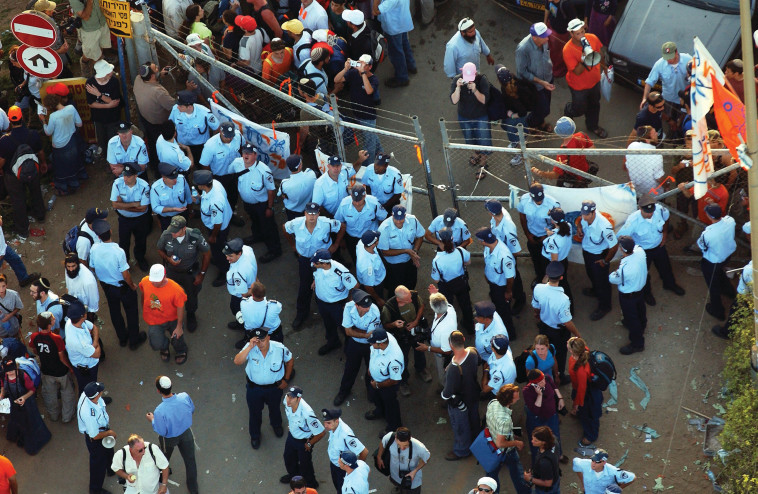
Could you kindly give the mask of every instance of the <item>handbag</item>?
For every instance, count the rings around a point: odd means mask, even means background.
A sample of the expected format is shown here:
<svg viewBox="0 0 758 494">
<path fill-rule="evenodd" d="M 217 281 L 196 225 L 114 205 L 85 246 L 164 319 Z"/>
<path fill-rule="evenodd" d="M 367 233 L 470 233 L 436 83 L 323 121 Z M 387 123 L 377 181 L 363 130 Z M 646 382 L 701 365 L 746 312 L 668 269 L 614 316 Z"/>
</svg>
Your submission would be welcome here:
<svg viewBox="0 0 758 494">
<path fill-rule="evenodd" d="M 20 327 L 21 326 L 22 326 L 23 321 L 23 317 L 19 314 L 21 313 L 17 313 L 15 317 L 17 318 Z M 10 314 L 12 311 L 7 308 L 2 304 L 0 302 L 0 307 L 2 307 L 2 309 L 6 311 L 6 313 Z"/>
<path fill-rule="evenodd" d="M 503 462 L 504 456 L 504 450 L 497 448 L 491 435 L 488 427 L 485 427 L 474 440 L 469 449 L 486 472 L 490 472 L 495 470 L 499 464 Z"/>
<path fill-rule="evenodd" d="M 374 463 L 376 470 L 385 476 L 390 476 L 390 456 L 389 447 L 394 443 L 395 439 L 395 433 L 393 433 L 390 438 L 382 454 L 382 460 L 384 467 L 380 468 L 377 461 L 378 455 L 378 448 L 374 451 L 373 455 Z"/>
<path fill-rule="evenodd" d="M 611 97 L 612 87 L 614 80 L 614 71 L 613 66 L 609 66 L 604 74 L 601 71 L 600 88 L 602 96 L 607 100 L 605 101 L 610 101 Z"/>
</svg>

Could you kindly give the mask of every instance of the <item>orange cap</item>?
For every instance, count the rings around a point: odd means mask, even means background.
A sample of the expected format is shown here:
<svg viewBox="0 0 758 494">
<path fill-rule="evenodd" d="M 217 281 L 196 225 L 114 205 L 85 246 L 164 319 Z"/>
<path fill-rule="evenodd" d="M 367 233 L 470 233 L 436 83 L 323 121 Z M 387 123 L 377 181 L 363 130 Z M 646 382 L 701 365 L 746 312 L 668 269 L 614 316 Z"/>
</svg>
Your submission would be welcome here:
<svg viewBox="0 0 758 494">
<path fill-rule="evenodd" d="M 23 117 L 23 115 L 22 111 L 20 107 L 14 105 L 10 107 L 7 113 L 7 115 L 10 121 L 15 122 L 22 121 Z"/>
</svg>

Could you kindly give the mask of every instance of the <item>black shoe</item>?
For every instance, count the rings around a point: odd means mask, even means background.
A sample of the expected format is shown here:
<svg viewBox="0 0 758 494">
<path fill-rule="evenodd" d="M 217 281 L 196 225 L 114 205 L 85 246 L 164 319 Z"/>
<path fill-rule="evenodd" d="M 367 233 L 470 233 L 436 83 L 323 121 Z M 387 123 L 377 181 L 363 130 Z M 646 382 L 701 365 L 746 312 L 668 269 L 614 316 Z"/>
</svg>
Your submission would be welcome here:
<svg viewBox="0 0 758 494">
<path fill-rule="evenodd" d="M 727 332 L 725 331 L 723 326 L 717 325 L 713 326 L 711 330 L 714 335 L 722 339 L 728 340 L 729 336 Z"/>
<path fill-rule="evenodd" d="M 283 437 L 284 433 L 283 428 L 280 426 L 276 427 L 273 427 L 274 433 L 277 438 L 279 438 Z"/>
<path fill-rule="evenodd" d="M 286 474 L 279 478 L 280 483 L 287 484 L 289 484 L 291 480 L 292 477 L 288 474 Z"/>
<path fill-rule="evenodd" d="M 243 242 L 244 244 L 252 246 L 253 244 L 262 242 L 265 240 L 261 237 L 256 237 L 251 235 L 243 238 Z"/>
<path fill-rule="evenodd" d="M 135 350 L 139 348 L 147 339 L 147 334 L 143 331 L 142 331 L 138 333 L 137 341 L 134 343 L 130 343 L 129 345 L 129 349 L 131 350 Z"/>
<path fill-rule="evenodd" d="M 664 288 L 667 290 L 673 291 L 676 295 L 681 296 L 685 295 L 685 291 L 682 287 L 678 285 L 674 285 L 674 287 L 670 288 Z"/>
<path fill-rule="evenodd" d="M 625 319 L 622 318 L 621 322 L 622 326 L 628 329 L 629 329 L 629 328 Z"/>
<path fill-rule="evenodd" d="M 715 318 L 722 321 L 726 320 L 726 317 L 723 311 L 721 313 L 717 313 L 712 307 L 713 306 L 710 303 L 706 304 L 706 312 Z"/>
<path fill-rule="evenodd" d="M 344 403 L 349 393 L 347 393 L 339 392 L 336 396 L 333 401 L 333 406 L 339 406 L 343 403 Z"/>
<path fill-rule="evenodd" d="M 525 299 L 520 299 L 515 301 L 513 307 L 512 305 L 511 311 L 512 315 L 518 315 L 521 311 L 525 305 Z"/>
<path fill-rule="evenodd" d="M 220 287 L 225 285 L 226 283 L 226 277 L 223 273 L 222 275 L 220 275 L 212 282 L 212 286 L 215 287 Z"/>
<path fill-rule="evenodd" d="M 406 80 L 402 81 L 396 78 L 397 77 L 392 77 L 392 78 L 385 80 L 385 86 L 389 88 L 391 88 L 404 87 L 409 85 L 409 80 Z"/>
<path fill-rule="evenodd" d="M 606 314 L 610 312 L 610 310 L 608 309 L 601 309 L 599 308 L 592 312 L 590 316 L 590 320 L 595 321 L 602 319 Z"/>
<path fill-rule="evenodd" d="M 623 347 L 619 350 L 622 355 L 631 355 L 631 354 L 644 351 L 644 347 L 635 347 L 630 344 Z"/>
<path fill-rule="evenodd" d="M 104 396 L 102 397 L 105 404 L 108 405 L 112 403 L 112 398 L 108 396 Z"/>
<path fill-rule="evenodd" d="M 188 332 L 193 333 L 197 328 L 197 321 L 196 314 L 193 312 L 187 314 L 187 328 Z"/>
<path fill-rule="evenodd" d="M 239 227 L 245 226 L 245 222 L 243 218 L 236 214 L 233 214 L 230 221 L 232 225 Z"/>
<path fill-rule="evenodd" d="M 341 347 L 341 345 L 339 341 L 335 341 L 337 342 L 328 342 L 324 345 L 319 348 L 318 351 L 318 355 L 323 356 L 327 354 L 333 350 L 337 349 Z"/>
<path fill-rule="evenodd" d="M 652 293 L 649 293 L 644 296 L 645 303 L 650 306 L 654 306 L 656 305 L 656 301 Z"/>
<path fill-rule="evenodd" d="M 260 445 L 260 439 L 251 439 L 251 447 L 256 450 L 259 449 Z"/>
<path fill-rule="evenodd" d="M 581 292 L 584 296 L 591 297 L 596 297 L 595 293 L 593 288 L 583 288 Z"/>
<path fill-rule="evenodd" d="M 295 319 L 293 321 L 291 325 L 292 325 L 293 330 L 298 331 L 302 330 L 303 328 L 302 327 L 305 320 L 307 316 L 301 315 L 297 315 Z"/>
<path fill-rule="evenodd" d="M 20 281 L 19 284 L 21 287 L 25 287 L 29 286 L 32 282 L 40 279 L 41 275 L 39 272 L 33 272 L 28 274 L 28 275 L 25 279 Z"/>
<path fill-rule="evenodd" d="M 243 339 L 238 340 L 235 344 L 235 348 L 239 350 L 240 350 L 245 347 L 245 346 L 249 341 L 249 339 L 245 337 L 241 338 Z"/>
<path fill-rule="evenodd" d="M 230 321 L 227 325 L 227 328 L 233 330 L 242 330 L 244 329 L 244 325 L 240 323 L 236 320 L 232 320 L 234 321 Z"/>
<path fill-rule="evenodd" d="M 281 256 L 283 254 L 280 252 L 276 253 L 272 252 L 268 252 L 262 256 L 258 259 L 258 262 L 262 264 L 268 263 Z"/>
<path fill-rule="evenodd" d="M 418 71 L 417 67 L 413 67 L 415 68 L 407 68 L 408 73 L 414 75 L 418 73 Z M 431 24 L 431 21 L 430 23 L 427 24 Z"/>
<path fill-rule="evenodd" d="M 128 339 L 124 339 L 126 340 L 119 340 L 119 343 L 120 347 L 126 347 L 128 344 Z"/>
<path fill-rule="evenodd" d="M 367 420 L 375 420 L 379 419 L 383 417 L 383 414 L 379 413 L 377 409 L 374 409 L 369 411 L 364 414 L 364 418 Z"/>
<path fill-rule="evenodd" d="M 141 271 L 145 272 L 149 272 L 150 268 L 150 266 L 145 259 L 141 259 L 143 260 L 138 260 L 137 264 Z"/>
</svg>

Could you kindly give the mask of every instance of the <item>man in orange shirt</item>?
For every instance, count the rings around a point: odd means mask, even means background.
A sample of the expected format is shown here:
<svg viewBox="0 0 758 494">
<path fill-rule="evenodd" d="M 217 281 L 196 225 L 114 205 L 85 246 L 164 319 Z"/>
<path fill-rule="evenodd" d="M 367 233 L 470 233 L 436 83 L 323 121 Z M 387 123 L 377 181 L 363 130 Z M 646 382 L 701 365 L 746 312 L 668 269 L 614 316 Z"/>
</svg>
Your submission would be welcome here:
<svg viewBox="0 0 758 494">
<path fill-rule="evenodd" d="M 18 494 L 18 486 L 16 476 L 16 471 L 9 459 L 4 456 L 0 455 L 0 494 Z"/>
<path fill-rule="evenodd" d="M 180 365 L 185 363 L 187 359 L 187 346 L 183 336 L 184 307 L 187 300 L 187 296 L 181 286 L 171 279 L 166 278 L 164 265 L 154 264 L 150 269 L 149 276 L 144 277 L 139 284 L 142 301 L 143 318 L 149 326 L 149 339 L 152 349 L 160 351 L 161 360 L 168 361 L 170 357 L 169 346 L 169 341 L 175 350 L 175 362 Z M 170 333 L 170 339 L 166 337 L 166 332 Z"/>
<path fill-rule="evenodd" d="M 578 19 L 573 19 L 569 23 L 567 28 L 571 37 L 570 41 L 566 43 L 563 49 L 563 57 L 568 70 L 566 78 L 573 100 L 565 105 L 564 115 L 573 118 L 585 115 L 587 129 L 591 130 L 596 135 L 601 138 L 607 137 L 607 132 L 599 124 L 600 96 L 601 98 L 600 85 L 601 70 L 606 73 L 607 68 L 605 63 L 606 55 L 606 49 L 595 35 L 586 33 L 584 22 Z M 588 43 L 592 50 L 601 54 L 600 61 L 592 67 L 586 63 L 583 52 L 584 48 L 584 43 Z"/>
</svg>

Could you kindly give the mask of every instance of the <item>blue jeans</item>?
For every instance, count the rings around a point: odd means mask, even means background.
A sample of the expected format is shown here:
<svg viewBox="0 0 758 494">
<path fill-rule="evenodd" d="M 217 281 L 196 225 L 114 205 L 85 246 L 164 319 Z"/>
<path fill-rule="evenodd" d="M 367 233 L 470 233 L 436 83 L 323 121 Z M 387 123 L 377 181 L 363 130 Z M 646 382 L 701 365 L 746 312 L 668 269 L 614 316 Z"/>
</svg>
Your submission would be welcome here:
<svg viewBox="0 0 758 494">
<path fill-rule="evenodd" d="M 361 131 L 363 139 L 363 149 L 368 150 L 369 156 L 365 163 L 373 163 L 377 154 L 382 152 L 382 148 L 379 137 L 376 133 L 364 131 Z M 358 124 L 368 127 L 375 128 L 376 126 L 376 119 L 371 120 L 355 119 Z"/>
<path fill-rule="evenodd" d="M 557 413 L 546 420 L 534 414 L 525 406 L 526 418 L 526 428 L 527 434 L 525 440 L 529 441 L 530 448 L 533 460 L 535 458 L 539 449 L 531 445 L 531 440 L 532 434 L 535 428 L 541 426 L 546 426 L 550 428 L 556 439 L 556 447 L 555 451 L 559 458 L 562 454 L 562 449 L 560 439 L 559 419 Z"/>
<path fill-rule="evenodd" d="M 28 278 L 28 274 L 24 264 L 21 258 L 11 246 L 7 244 L 6 248 L 6 252 L 4 256 L 0 257 L 0 268 L 4 262 L 7 262 L 8 264 L 14 272 L 19 282 L 22 282 Z"/>
<path fill-rule="evenodd" d="M 76 135 L 72 135 L 68 143 L 61 148 L 53 148 L 52 152 L 54 171 L 54 186 L 59 190 L 63 192 L 75 191 L 79 186 L 78 174 L 81 172 L 82 166 Z"/>
<path fill-rule="evenodd" d="M 491 129 L 487 115 L 473 119 L 467 119 L 459 115 L 459 124 L 462 130 L 466 144 L 473 145 L 488 146 L 492 146 L 491 135 Z M 489 154 L 489 152 L 476 152 L 482 154 Z"/>
<path fill-rule="evenodd" d="M 478 422 L 478 403 L 474 403 L 472 407 L 470 405 L 466 411 L 462 411 L 457 407 L 449 406 L 447 407 L 450 419 L 450 423 L 454 434 L 454 441 L 453 450 L 454 454 L 460 457 L 466 457 L 470 455 L 470 447 L 478 431 L 474 430 L 472 426 Z"/>
<path fill-rule="evenodd" d="M 501 485 L 499 481 L 499 475 L 500 465 L 504 462 L 506 464 L 515 489 L 516 494 L 530 494 L 530 490 L 523 480 L 523 468 L 520 462 L 519 456 L 515 447 L 509 450 L 504 454 L 502 463 L 497 466 L 495 470 L 490 472 L 486 472 L 486 475 L 496 480 L 498 487 L 496 494 L 500 491 Z"/>
<path fill-rule="evenodd" d="M 394 35 L 385 35 L 388 43 L 390 61 L 395 69 L 395 78 L 400 81 L 408 81 L 409 77 L 408 73 L 408 69 L 412 70 L 416 69 L 416 64 L 407 33 L 401 33 Z"/>
<path fill-rule="evenodd" d="M 524 117 L 507 117 L 502 120 L 501 126 L 507 133 L 508 138 L 510 142 L 514 144 L 518 144 L 519 140 L 517 126 L 519 123 L 525 126 L 525 133 L 529 133 L 526 127 L 528 127 L 527 120 L 529 117 L 528 115 Z"/>
<path fill-rule="evenodd" d="M 602 409 L 603 395 L 601 391 L 588 385 L 585 394 L 584 405 L 578 408 L 577 415 L 581 422 L 584 436 L 589 441 L 594 443 L 598 439 L 599 433 L 599 421 L 602 414 Z M 572 400 L 576 393 L 572 390 Z"/>
</svg>

